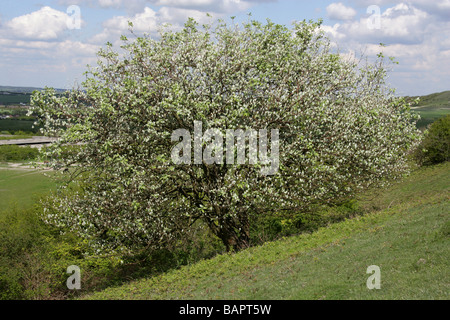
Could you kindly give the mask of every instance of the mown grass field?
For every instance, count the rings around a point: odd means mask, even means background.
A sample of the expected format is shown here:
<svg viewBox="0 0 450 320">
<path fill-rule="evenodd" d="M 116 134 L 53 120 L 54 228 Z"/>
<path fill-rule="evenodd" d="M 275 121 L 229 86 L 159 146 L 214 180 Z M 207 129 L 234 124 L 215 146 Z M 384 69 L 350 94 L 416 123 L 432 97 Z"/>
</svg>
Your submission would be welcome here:
<svg viewBox="0 0 450 320">
<path fill-rule="evenodd" d="M 450 299 L 450 249 L 450 205 L 449 201 L 450 181 L 450 163 L 420 169 L 402 182 L 384 190 L 368 192 L 358 200 L 366 214 L 322 228 L 315 232 L 287 238 L 251 248 L 235 254 L 226 254 L 159 275 L 85 296 L 86 299 L 298 299 Z M 369 276 L 366 272 L 369 265 L 378 265 L 381 271 L 381 289 L 367 289 L 366 282 Z"/>
<path fill-rule="evenodd" d="M 421 117 L 421 118 L 417 123 L 417 127 L 420 129 L 426 128 L 427 126 L 440 118 L 445 116 L 450 113 L 450 106 L 446 108 L 440 107 L 423 107 L 414 109 L 414 112 L 417 112 Z"/>
<path fill-rule="evenodd" d="M 428 95 L 419 97 L 420 101 L 417 106 L 413 107 L 413 111 L 418 113 L 422 117 L 417 123 L 417 128 L 423 129 L 436 120 L 450 113 L 450 91 L 443 91 L 445 92 L 435 93 Z M 418 97 L 412 97 L 409 99 L 414 99 Z"/>
<path fill-rule="evenodd" d="M 40 196 L 47 193 L 56 187 L 56 185 L 54 181 L 48 177 L 41 171 L 25 168 L 13 168 L 5 163 L 1 163 L 0 166 L 0 212 L 12 207 L 16 207 L 19 209 L 25 209 L 33 205 Z"/>
</svg>

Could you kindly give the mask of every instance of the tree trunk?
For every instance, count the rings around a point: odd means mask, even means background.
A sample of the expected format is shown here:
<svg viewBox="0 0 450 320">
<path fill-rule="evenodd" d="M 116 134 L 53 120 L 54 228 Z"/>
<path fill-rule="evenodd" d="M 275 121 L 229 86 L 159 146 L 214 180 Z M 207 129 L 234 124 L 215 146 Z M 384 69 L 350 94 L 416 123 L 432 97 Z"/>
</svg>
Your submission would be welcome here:
<svg viewBox="0 0 450 320">
<path fill-rule="evenodd" d="M 239 217 L 241 219 L 231 218 L 219 218 L 219 222 L 218 226 L 213 220 L 208 219 L 207 222 L 210 229 L 215 235 L 221 239 L 226 248 L 227 252 L 236 252 L 249 247 L 249 226 L 248 219 L 246 215 Z"/>
</svg>

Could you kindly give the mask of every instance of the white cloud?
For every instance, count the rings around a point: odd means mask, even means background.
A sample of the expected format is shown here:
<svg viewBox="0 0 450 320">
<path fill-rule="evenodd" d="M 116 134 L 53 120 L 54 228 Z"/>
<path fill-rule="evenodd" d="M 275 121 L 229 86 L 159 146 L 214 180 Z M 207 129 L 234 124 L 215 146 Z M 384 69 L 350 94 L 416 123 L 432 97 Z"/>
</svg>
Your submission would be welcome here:
<svg viewBox="0 0 450 320">
<path fill-rule="evenodd" d="M 354 9 L 350 7 L 346 7 L 345 5 L 340 2 L 338 3 L 333 3 L 327 6 L 326 8 L 327 14 L 330 19 L 339 20 L 350 20 L 354 18 L 354 16 L 358 13 Z"/>
<path fill-rule="evenodd" d="M 71 88 L 75 81 L 83 81 L 82 75 L 85 70 L 87 64 L 94 65 L 97 59 L 96 54 L 99 48 L 98 46 L 77 41 L 67 40 L 59 41 L 26 40 L 6 39 L 0 39 L 0 53 L 1 69 L 3 81 L 8 81 L 7 84 L 14 85 L 14 84 L 28 86 L 42 86 L 46 85 L 61 88 Z"/>
<path fill-rule="evenodd" d="M 72 84 L 74 78 L 81 77 L 82 73 L 86 68 L 86 64 L 93 64 L 96 60 L 96 53 L 100 47 L 72 39 L 71 35 L 76 34 L 73 30 L 69 30 L 71 18 L 67 13 L 45 6 L 34 12 L 16 17 L 3 23 L 0 29 L 0 56 L 2 77 L 12 84 L 16 83 L 33 86 L 40 82 L 61 87 Z M 59 79 L 59 83 L 55 83 L 55 78 Z M 60 80 L 65 77 L 65 81 Z"/>
<path fill-rule="evenodd" d="M 68 14 L 51 8 L 46 6 L 34 12 L 17 17 L 5 23 L 7 33 L 18 38 L 44 40 L 53 40 L 57 39 L 63 35 L 64 31 L 68 29 L 67 24 L 70 19 Z"/>
<path fill-rule="evenodd" d="M 157 11 L 147 7 L 143 11 L 132 16 L 116 16 L 108 20 L 103 23 L 103 31 L 90 39 L 90 43 L 103 44 L 109 41 L 114 43 L 119 39 L 121 35 L 127 35 L 129 27 L 128 23 L 129 21 L 133 23 L 133 32 L 140 34 L 149 34 L 153 36 L 158 36 L 159 28 L 164 24 L 170 24 L 172 29 L 177 30 L 181 29 L 189 17 L 193 18 L 201 24 L 210 22 L 220 16 L 216 14 L 210 14 L 209 18 L 206 12 L 191 9 L 168 7 L 162 7 Z"/>
<path fill-rule="evenodd" d="M 142 11 L 146 6 L 151 5 L 154 7 L 167 7 L 196 10 L 212 13 L 229 13 L 242 11 L 248 9 L 257 3 L 275 2 L 279 0 L 59 0 L 59 3 L 63 5 L 71 5 L 73 4 L 80 5 L 99 6 L 103 8 L 123 8 L 130 13 L 135 14 Z"/>
<path fill-rule="evenodd" d="M 450 43 L 448 36 L 450 32 L 450 21 L 438 17 L 431 8 L 429 12 L 425 7 L 425 3 L 419 0 L 414 0 L 407 3 L 396 3 L 389 7 L 385 8 L 380 17 L 380 29 L 368 28 L 369 14 L 364 14 L 357 20 L 343 21 L 332 26 L 323 25 L 322 28 L 332 40 L 334 47 L 338 48 L 345 56 L 350 57 L 356 53 L 361 52 L 370 57 L 374 57 L 381 51 L 387 56 L 394 56 L 400 64 L 394 68 L 390 75 L 390 81 L 399 89 L 398 94 L 425 94 L 438 91 L 448 90 L 448 83 L 450 83 L 450 75 L 447 71 L 450 67 Z M 387 47 L 381 48 L 378 43 L 385 43 Z M 436 1 L 437 4 L 444 5 L 445 1 Z M 381 0 L 377 3 L 393 2 Z M 367 1 L 371 4 L 378 1 Z M 411 88 L 416 88 L 412 93 Z M 417 7 L 411 3 L 417 3 Z"/>
<path fill-rule="evenodd" d="M 431 22 L 433 21 L 428 13 L 412 6 L 401 3 L 393 7 L 387 9 L 380 15 L 380 28 L 372 28 L 372 16 L 366 16 L 362 17 L 358 20 L 344 22 L 326 30 L 332 38 L 339 39 L 344 39 L 357 41 L 363 43 L 371 43 L 378 44 L 382 42 L 386 44 L 397 43 L 421 43 L 427 34 L 427 29 Z"/>
<path fill-rule="evenodd" d="M 121 3 L 122 5 L 122 0 L 99 0 L 99 5 L 102 7 L 120 7 Z"/>
<path fill-rule="evenodd" d="M 408 4 L 413 6 L 439 18 L 450 19 L 450 0 L 406 0 L 402 1 L 388 0 L 352 0 L 353 3 L 359 7 L 367 7 L 371 5 L 386 6 L 394 6 L 400 3 Z"/>
<path fill-rule="evenodd" d="M 252 1 L 236 0 L 152 0 L 153 3 L 158 6 L 172 7 L 179 8 L 194 9 L 212 13 L 214 12 L 219 13 L 224 13 L 237 12 L 249 9 L 252 5 Z"/>
</svg>

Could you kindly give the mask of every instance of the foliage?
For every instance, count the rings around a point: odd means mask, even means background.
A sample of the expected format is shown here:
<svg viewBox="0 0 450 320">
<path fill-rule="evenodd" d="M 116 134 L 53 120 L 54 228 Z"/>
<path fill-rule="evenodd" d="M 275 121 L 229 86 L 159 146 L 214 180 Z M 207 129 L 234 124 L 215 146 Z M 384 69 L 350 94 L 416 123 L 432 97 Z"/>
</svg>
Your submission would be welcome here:
<svg viewBox="0 0 450 320">
<path fill-rule="evenodd" d="M 24 131 L 28 133 L 31 133 L 35 135 L 39 133 L 40 128 L 39 127 L 32 125 L 34 124 L 34 120 L 21 120 L 17 119 L 13 118 L 15 119 L 1 119 L 0 122 L 0 130 L 3 131 L 8 131 L 12 134 L 13 134 L 18 131 Z"/>
<path fill-rule="evenodd" d="M 303 21 L 294 24 L 292 29 L 269 22 L 264 24 L 251 20 L 241 26 L 220 21 L 215 25 L 205 25 L 201 28 L 191 18 L 178 33 L 163 28 L 159 40 L 139 36 L 132 42 L 123 37 L 122 54 L 114 51 L 111 44 L 99 52 L 98 66 L 89 70 L 82 86 L 60 96 L 52 89 L 33 93 L 31 113 L 38 115 L 45 135 L 60 136 L 59 141 L 46 150 L 54 168 L 66 170 L 73 192 L 62 192 L 49 202 L 46 222 L 67 228 L 96 243 L 98 249 L 131 250 L 145 247 L 162 248 L 183 238 L 197 221 L 201 221 L 222 241 L 228 250 L 239 250 L 249 245 L 251 223 L 255 216 L 303 212 L 315 205 L 340 202 L 362 188 L 401 176 L 408 170 L 405 153 L 416 144 L 420 133 L 415 129 L 415 118 L 404 99 L 396 98 L 393 91 L 385 83 L 386 70 L 382 53 L 374 64 L 345 59 L 331 51 L 329 42 L 320 30 L 320 23 Z M 228 129 L 274 129 L 280 132 L 280 167 L 276 175 L 261 175 L 262 162 L 233 165 L 223 163 L 175 164 L 171 159 L 171 151 L 176 143 L 171 140 L 172 133 L 179 128 L 193 132 L 194 121 L 200 121 L 204 130 L 213 128 L 223 133 Z M 60 156 L 64 144 L 80 144 L 79 150 L 62 160 Z M 209 146 L 203 141 L 204 153 Z"/>
<path fill-rule="evenodd" d="M 440 118 L 431 124 L 425 132 L 425 136 L 421 143 L 416 150 L 414 155 L 418 163 L 422 165 L 431 165 L 444 162 L 450 160 L 450 115 Z"/>
<path fill-rule="evenodd" d="M 40 218 L 42 214 L 42 208 L 36 206 L 32 208 L 22 208 L 12 207 L 0 212 L 0 300 L 68 299 L 110 286 L 123 284 L 124 281 L 157 274 L 210 256 L 218 252 L 217 243 L 214 249 L 214 243 L 207 234 L 196 233 L 196 238 L 189 239 L 181 245 L 151 252 L 142 251 L 134 255 L 124 256 L 111 253 L 100 256 L 96 255 L 89 243 L 73 234 L 66 232 L 61 235 L 59 230 L 44 224 Z M 67 290 L 66 281 L 69 276 L 66 271 L 69 265 L 76 265 L 80 267 L 81 273 L 81 291 L 76 291 Z"/>
<path fill-rule="evenodd" d="M 255 217 L 251 224 L 251 246 L 260 245 L 267 241 L 273 241 L 288 236 L 296 235 L 296 234 L 313 232 L 320 228 L 346 219 L 352 217 L 358 216 L 363 213 L 355 199 L 347 200 L 340 204 L 334 205 L 320 205 L 312 206 L 308 211 L 296 212 L 295 214 L 278 212 L 272 215 L 260 215 Z"/>
<path fill-rule="evenodd" d="M 0 161 L 9 161 L 30 160 L 34 160 L 39 155 L 39 151 L 37 148 L 33 148 L 28 146 L 24 146 L 22 147 L 15 145 L 4 145 L 0 146 Z"/>
</svg>

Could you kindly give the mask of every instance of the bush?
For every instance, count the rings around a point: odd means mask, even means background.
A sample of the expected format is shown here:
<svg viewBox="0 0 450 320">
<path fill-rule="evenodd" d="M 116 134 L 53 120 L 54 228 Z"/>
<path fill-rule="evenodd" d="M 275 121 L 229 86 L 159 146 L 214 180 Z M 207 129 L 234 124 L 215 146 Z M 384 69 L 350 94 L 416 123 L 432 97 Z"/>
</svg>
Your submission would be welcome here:
<svg viewBox="0 0 450 320">
<path fill-rule="evenodd" d="M 450 160 L 450 114 L 435 121 L 429 126 L 421 143 L 417 148 L 414 156 L 419 165 L 431 165 L 445 162 Z"/>
<path fill-rule="evenodd" d="M 203 258 L 211 258 L 214 254 L 225 251 L 220 242 L 199 225 L 196 233 L 191 235 L 188 241 L 180 241 L 177 245 L 158 250 L 144 250 L 136 254 L 129 255 L 109 254 L 98 256 L 88 241 L 81 239 L 72 233 L 45 224 L 41 219 L 44 210 L 37 204 L 33 209 L 20 210 L 16 208 L 0 211 L 0 300 L 30 300 L 43 299 L 47 300 L 62 299 L 68 299 L 113 285 L 120 285 L 125 281 L 163 272 L 184 265 L 198 261 Z M 66 272 L 69 265 L 75 265 L 81 268 L 81 290 L 69 290 L 66 285 L 67 278 L 71 275 Z"/>
<path fill-rule="evenodd" d="M 39 150 L 36 148 L 32 148 L 28 146 L 21 147 L 16 145 L 2 145 L 4 146 L 0 146 L 0 161 L 13 161 L 28 160 L 32 160 L 36 159 L 39 154 Z"/>
<path fill-rule="evenodd" d="M 25 285 L 26 279 L 30 279 L 29 275 L 34 273 L 36 277 L 39 273 L 31 271 L 37 264 L 31 262 L 33 254 L 34 248 L 42 246 L 43 224 L 39 223 L 36 215 L 30 210 L 19 211 L 15 209 L 1 212 L 0 219 L 0 299 L 21 299 L 30 298 L 30 286 Z M 37 288 L 35 283 L 35 289 L 39 290 L 42 288 Z"/>
<path fill-rule="evenodd" d="M 78 294 L 105 287 L 110 281 L 119 279 L 124 272 L 115 274 L 121 264 L 121 260 L 119 256 L 96 257 L 90 252 L 91 258 L 85 258 L 85 253 L 91 250 L 88 243 L 69 233 L 61 235 L 59 231 L 44 224 L 40 218 L 42 211 L 37 207 L 27 210 L 10 209 L 0 212 L 0 300 L 66 299 Z M 69 276 L 66 272 L 69 265 L 76 265 L 81 268 L 82 291 L 72 291 L 66 288 L 66 281 Z"/>
<path fill-rule="evenodd" d="M 275 214 L 271 216 L 260 216 L 254 221 L 252 221 L 251 238 L 252 245 L 258 245 L 268 241 L 273 241 L 286 236 L 290 236 L 306 232 L 313 232 L 320 228 L 343 220 L 355 216 L 363 214 L 358 202 L 354 199 L 347 199 L 336 205 L 329 205 L 321 204 L 314 206 L 310 209 L 296 213 Z"/>
</svg>

